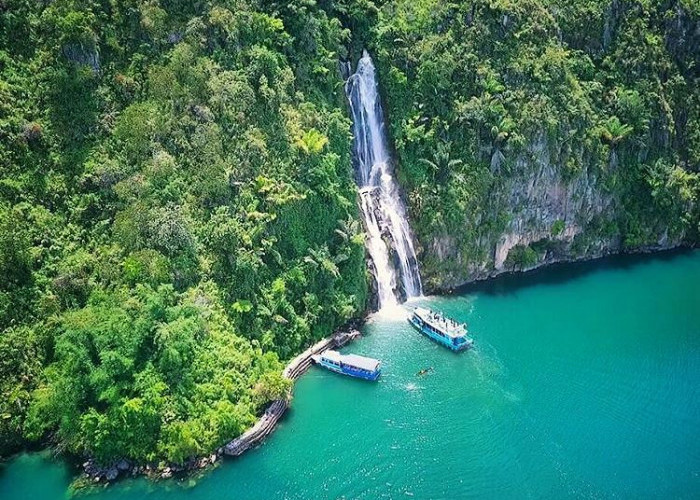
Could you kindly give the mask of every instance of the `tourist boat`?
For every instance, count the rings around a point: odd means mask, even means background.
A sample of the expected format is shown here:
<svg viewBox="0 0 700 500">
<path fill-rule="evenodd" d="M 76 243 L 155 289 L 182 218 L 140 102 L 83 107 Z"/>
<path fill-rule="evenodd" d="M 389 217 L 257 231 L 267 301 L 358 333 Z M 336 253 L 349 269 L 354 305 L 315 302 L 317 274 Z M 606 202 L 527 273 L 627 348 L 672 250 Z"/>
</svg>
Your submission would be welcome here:
<svg viewBox="0 0 700 500">
<path fill-rule="evenodd" d="M 421 332 L 435 341 L 449 348 L 454 351 L 461 351 L 470 348 L 473 344 L 473 339 L 468 336 L 466 324 L 457 322 L 439 313 L 423 308 L 415 308 L 413 313 L 409 318 L 409 322 Z"/>
<path fill-rule="evenodd" d="M 342 374 L 373 381 L 377 380 L 381 373 L 381 365 L 380 361 L 372 358 L 351 354 L 345 355 L 333 350 L 327 350 L 322 353 L 312 356 L 313 361 L 320 366 L 335 372 Z"/>
</svg>

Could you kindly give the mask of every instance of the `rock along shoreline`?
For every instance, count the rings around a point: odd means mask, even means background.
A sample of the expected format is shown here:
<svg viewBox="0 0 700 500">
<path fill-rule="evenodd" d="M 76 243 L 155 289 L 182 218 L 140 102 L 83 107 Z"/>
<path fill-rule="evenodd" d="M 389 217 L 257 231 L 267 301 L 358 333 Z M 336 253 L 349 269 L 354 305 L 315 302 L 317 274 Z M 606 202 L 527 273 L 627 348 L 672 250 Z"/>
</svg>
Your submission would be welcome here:
<svg viewBox="0 0 700 500">
<path fill-rule="evenodd" d="M 555 265 L 573 264 L 600 261 L 607 258 L 622 257 L 629 257 L 662 254 L 677 252 L 690 251 L 698 248 L 694 245 L 683 243 L 675 243 L 668 245 L 650 245 L 624 251 L 612 249 L 605 249 L 579 256 L 559 256 L 547 257 L 533 265 L 524 267 L 493 269 L 475 271 L 470 277 L 462 280 L 442 286 L 438 286 L 425 290 L 431 295 L 448 296 L 461 291 L 471 286 L 507 276 L 523 275 Z"/>
<path fill-rule="evenodd" d="M 100 465 L 93 459 L 89 459 L 82 464 L 83 475 L 78 481 L 85 485 L 110 483 L 120 478 L 133 477 L 144 475 L 153 479 L 166 479 L 180 474 L 193 472 L 204 469 L 216 463 L 224 456 L 236 457 L 260 444 L 275 430 L 277 423 L 290 405 L 292 399 L 293 385 L 284 398 L 272 401 L 263 414 L 253 426 L 245 432 L 209 455 L 190 459 L 182 464 L 137 464 L 125 459 L 119 460 L 105 467 Z M 354 327 L 325 338 L 310 347 L 291 360 L 283 371 L 283 377 L 293 381 L 306 372 L 312 363 L 312 356 L 331 348 L 339 348 L 360 337 L 362 333 Z"/>
</svg>

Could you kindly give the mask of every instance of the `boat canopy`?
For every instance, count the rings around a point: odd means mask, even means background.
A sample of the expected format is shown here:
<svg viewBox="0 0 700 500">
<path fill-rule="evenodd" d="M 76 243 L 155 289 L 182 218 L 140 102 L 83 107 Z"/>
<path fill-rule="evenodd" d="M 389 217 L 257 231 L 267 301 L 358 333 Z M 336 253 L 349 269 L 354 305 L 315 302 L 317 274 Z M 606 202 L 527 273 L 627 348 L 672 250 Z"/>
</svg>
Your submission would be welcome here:
<svg viewBox="0 0 700 500">
<path fill-rule="evenodd" d="M 372 372 L 376 371 L 380 363 L 380 361 L 373 358 L 366 357 L 353 354 L 344 355 L 334 350 L 328 350 L 322 353 L 323 358 L 333 362 L 340 363 Z"/>
</svg>

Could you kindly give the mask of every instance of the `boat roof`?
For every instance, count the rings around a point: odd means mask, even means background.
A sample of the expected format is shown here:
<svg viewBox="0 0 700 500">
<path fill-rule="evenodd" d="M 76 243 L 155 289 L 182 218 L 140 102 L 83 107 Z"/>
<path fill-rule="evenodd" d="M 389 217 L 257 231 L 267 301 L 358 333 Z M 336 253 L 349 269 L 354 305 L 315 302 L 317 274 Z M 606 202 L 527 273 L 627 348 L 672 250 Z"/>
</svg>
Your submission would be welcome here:
<svg viewBox="0 0 700 500">
<path fill-rule="evenodd" d="M 353 354 L 349 354 L 345 355 L 333 350 L 327 350 L 322 353 L 323 357 L 331 361 L 341 362 L 344 364 L 350 365 L 358 368 L 370 371 L 375 371 L 381 362 L 376 359 Z"/>
</svg>

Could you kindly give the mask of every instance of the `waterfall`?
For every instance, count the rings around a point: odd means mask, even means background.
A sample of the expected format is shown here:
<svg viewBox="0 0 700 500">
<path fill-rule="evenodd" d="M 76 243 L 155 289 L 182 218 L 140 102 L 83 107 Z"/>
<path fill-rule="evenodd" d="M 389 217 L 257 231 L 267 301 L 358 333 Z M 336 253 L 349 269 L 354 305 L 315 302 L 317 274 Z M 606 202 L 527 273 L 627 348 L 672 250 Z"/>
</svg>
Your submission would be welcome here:
<svg viewBox="0 0 700 500">
<path fill-rule="evenodd" d="M 353 124 L 353 143 L 361 210 L 367 235 L 366 246 L 374 267 L 379 307 L 396 304 L 400 298 L 407 298 L 420 295 L 422 290 L 417 261 L 410 229 L 397 183 L 393 175 L 393 168 L 387 145 L 383 115 L 376 79 L 375 67 L 368 53 L 364 51 L 355 71 L 347 80 L 345 89 L 350 105 Z"/>
</svg>

